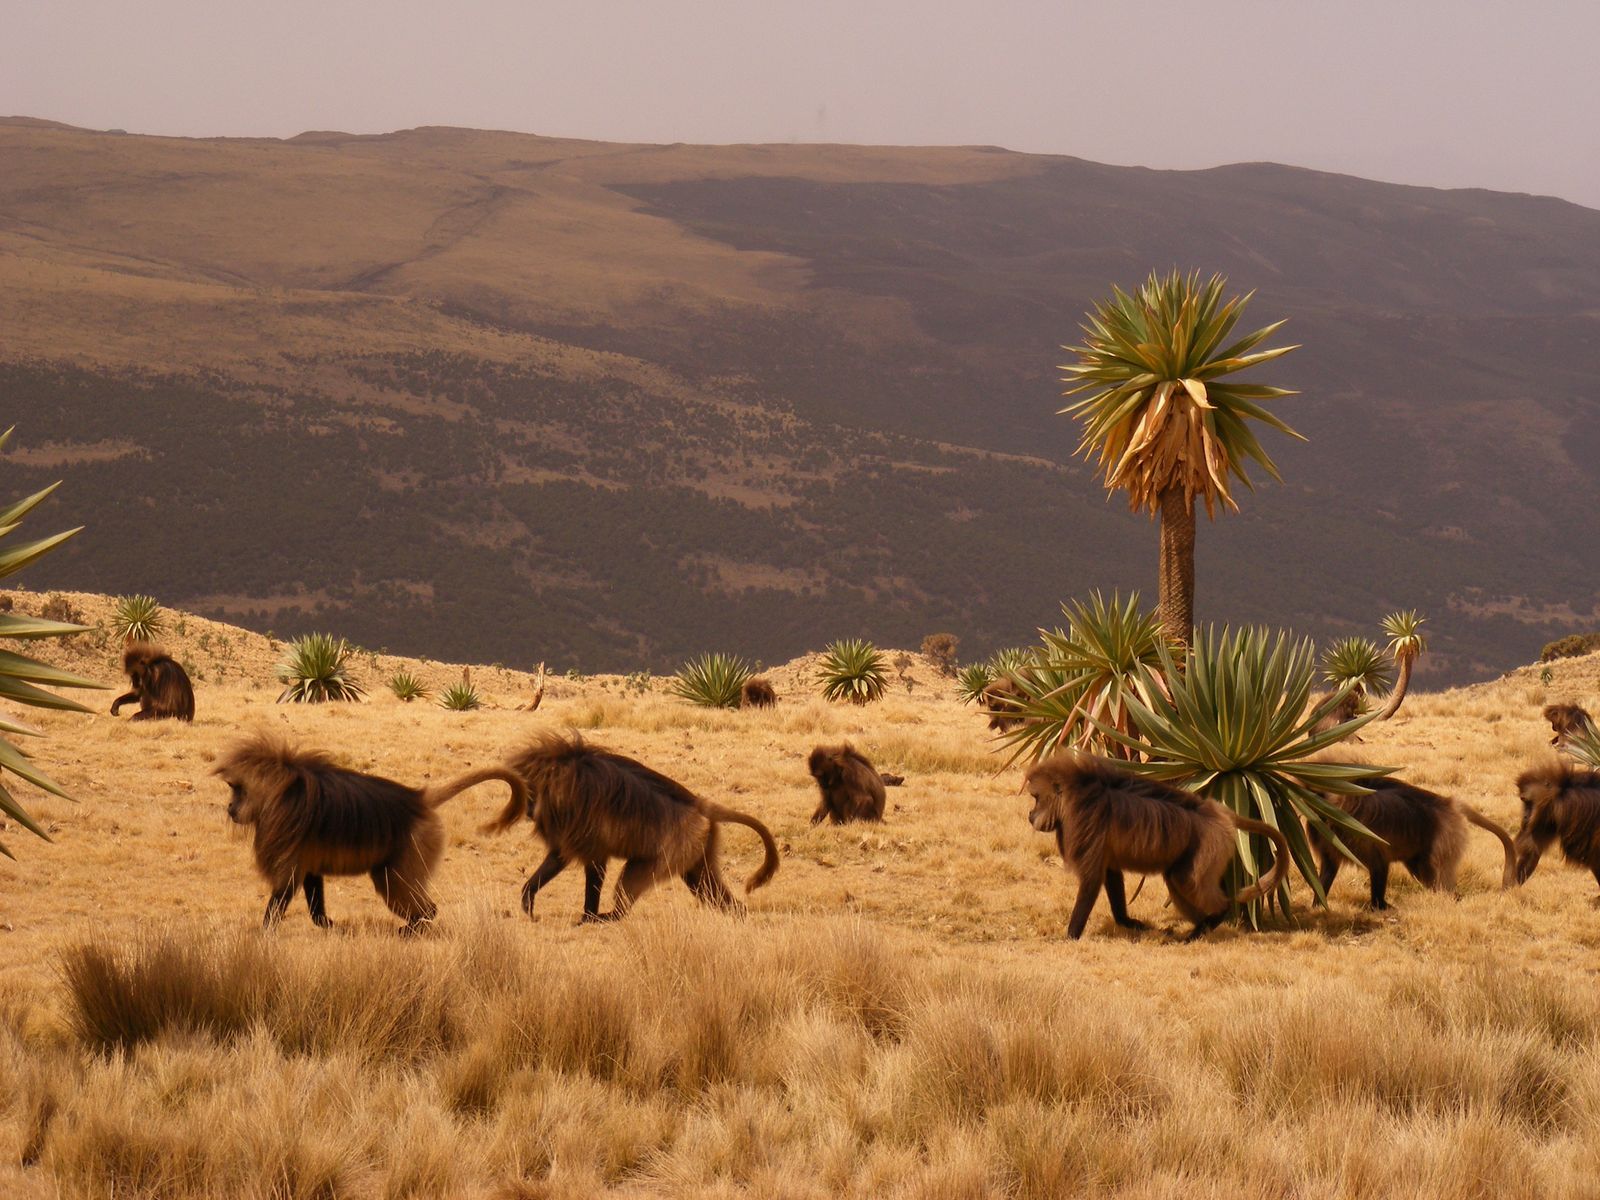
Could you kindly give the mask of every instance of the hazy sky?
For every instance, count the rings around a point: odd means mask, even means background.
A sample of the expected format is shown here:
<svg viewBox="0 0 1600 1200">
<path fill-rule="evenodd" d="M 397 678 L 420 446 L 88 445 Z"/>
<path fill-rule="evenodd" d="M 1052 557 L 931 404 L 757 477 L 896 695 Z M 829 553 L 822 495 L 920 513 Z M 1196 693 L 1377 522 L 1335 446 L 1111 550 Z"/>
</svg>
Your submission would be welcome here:
<svg viewBox="0 0 1600 1200">
<path fill-rule="evenodd" d="M 914 144 L 987 143 L 1127 164 L 1178 168 L 1267 159 L 1404 182 L 1550 193 L 1600 208 L 1600 4 L 1592 0 L 1119 0 L 967 3 L 953 0 L 454 0 L 0 0 L 0 112 L 151 133 L 289 135 L 309 128 L 372 132 L 432 123 L 628 141 L 831 141 Z"/>
</svg>

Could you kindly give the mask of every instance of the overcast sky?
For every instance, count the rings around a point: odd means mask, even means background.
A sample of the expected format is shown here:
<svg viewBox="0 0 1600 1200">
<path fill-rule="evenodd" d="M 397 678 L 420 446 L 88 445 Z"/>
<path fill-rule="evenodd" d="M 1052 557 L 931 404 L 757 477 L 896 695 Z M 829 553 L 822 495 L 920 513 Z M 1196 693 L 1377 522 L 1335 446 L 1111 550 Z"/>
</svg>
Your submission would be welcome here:
<svg viewBox="0 0 1600 1200">
<path fill-rule="evenodd" d="M 153 0 L 0 0 L 0 113 L 162 134 L 287 136 L 310 128 L 370 132 L 441 123 L 633 142 L 829 141 L 908 144 L 992 144 L 1124 164 L 1179 168 L 1266 159 L 1402 182 L 1554 194 L 1600 209 L 1600 4 L 1592 0 L 1136 0 L 969 3 L 959 0 Z"/>
</svg>

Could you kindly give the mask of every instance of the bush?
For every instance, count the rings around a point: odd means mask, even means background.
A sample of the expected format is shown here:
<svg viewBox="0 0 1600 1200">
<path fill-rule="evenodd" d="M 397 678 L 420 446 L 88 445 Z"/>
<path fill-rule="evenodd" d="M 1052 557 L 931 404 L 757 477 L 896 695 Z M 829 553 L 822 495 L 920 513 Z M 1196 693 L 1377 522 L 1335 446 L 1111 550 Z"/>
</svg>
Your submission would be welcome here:
<svg viewBox="0 0 1600 1200">
<path fill-rule="evenodd" d="M 1560 658 L 1581 656 L 1600 649 L 1600 632 L 1584 634 L 1571 634 L 1544 645 L 1540 658 L 1540 662 L 1550 662 Z"/>
<path fill-rule="evenodd" d="M 827 647 L 817 675 L 823 685 L 822 696 L 829 701 L 845 701 L 861 705 L 881 699 L 887 687 L 884 656 L 872 643 L 859 639 L 849 639 L 835 642 Z"/>
<path fill-rule="evenodd" d="M 137 595 L 117 596 L 112 623 L 113 632 L 125 642 L 153 642 L 165 628 L 165 618 L 160 605 L 153 596 Z"/>
<path fill-rule="evenodd" d="M 400 670 L 390 679 L 388 686 L 391 692 L 400 700 L 407 703 L 428 697 L 430 693 L 421 680 L 406 670 Z"/>
<path fill-rule="evenodd" d="M 342 639 L 326 634 L 311 634 L 290 643 L 287 657 L 278 670 L 279 679 L 288 685 L 278 698 L 278 703 L 299 702 L 354 701 L 364 696 L 364 688 L 348 675 L 348 663 L 353 649 Z"/>
<path fill-rule="evenodd" d="M 949 633 L 933 633 L 924 638 L 921 648 L 922 653 L 931 660 L 942 676 L 955 677 L 957 670 L 957 654 L 960 640 L 956 635 Z"/>
<path fill-rule="evenodd" d="M 83 615 L 68 598 L 58 593 L 51 593 L 41 606 L 40 615 L 44 620 L 82 626 L 84 622 Z"/>
<path fill-rule="evenodd" d="M 681 666 L 668 688 L 671 693 L 698 705 L 719 708 L 737 708 L 740 704 L 742 689 L 753 673 L 750 665 L 742 658 L 724 654 L 708 653 Z"/>
</svg>

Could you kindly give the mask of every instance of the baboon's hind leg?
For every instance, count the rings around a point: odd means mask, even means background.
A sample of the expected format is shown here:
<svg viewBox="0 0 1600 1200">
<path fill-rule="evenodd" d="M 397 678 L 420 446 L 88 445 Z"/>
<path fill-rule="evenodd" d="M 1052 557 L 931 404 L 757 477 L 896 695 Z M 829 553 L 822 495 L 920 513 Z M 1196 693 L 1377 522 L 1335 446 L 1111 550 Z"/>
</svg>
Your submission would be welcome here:
<svg viewBox="0 0 1600 1200">
<path fill-rule="evenodd" d="M 537 893 L 563 870 L 567 864 L 566 859 L 556 850 L 552 849 L 524 884 L 521 896 L 521 907 L 527 915 L 532 916 Z"/>
<path fill-rule="evenodd" d="M 269 929 L 277 925 L 285 914 L 298 889 L 298 885 L 293 880 L 274 890 L 268 900 L 263 921 L 263 927 Z"/>
<path fill-rule="evenodd" d="M 333 923 L 325 911 L 324 878 L 320 875 L 311 874 L 306 876 L 303 882 L 303 888 L 311 918 L 318 927 L 329 928 Z"/>
<path fill-rule="evenodd" d="M 742 906 L 734 896 L 721 875 L 716 863 L 708 860 L 702 860 L 684 874 L 683 878 L 691 890 L 701 902 L 724 909 L 742 910 Z"/>
<path fill-rule="evenodd" d="M 600 919 L 599 907 L 608 863 L 605 861 L 585 863 L 585 885 L 583 915 L 580 922 L 592 922 Z"/>
<path fill-rule="evenodd" d="M 426 887 L 433 864 L 423 847 L 410 845 L 401 849 L 389 862 L 372 869 L 371 876 L 376 890 L 393 913 L 406 921 L 405 932 L 414 932 L 419 926 L 434 920 L 438 909 Z"/>
<path fill-rule="evenodd" d="M 615 888 L 612 908 L 609 913 L 599 915 L 596 919 L 603 921 L 618 920 L 625 916 L 637 899 L 661 881 L 664 873 L 660 858 L 634 858 L 627 860 Z"/>
</svg>

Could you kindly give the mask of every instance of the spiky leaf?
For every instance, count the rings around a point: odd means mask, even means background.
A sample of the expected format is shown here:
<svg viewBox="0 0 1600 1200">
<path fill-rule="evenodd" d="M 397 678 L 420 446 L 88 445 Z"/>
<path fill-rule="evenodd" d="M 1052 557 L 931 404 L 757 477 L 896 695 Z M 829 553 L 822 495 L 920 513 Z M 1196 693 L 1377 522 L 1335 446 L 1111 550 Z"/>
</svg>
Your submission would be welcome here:
<svg viewBox="0 0 1600 1200">
<path fill-rule="evenodd" d="M 112 625 L 114 633 L 126 642 L 153 642 L 165 628 L 164 614 L 158 601 L 152 597 L 138 594 L 116 597 Z"/>
<path fill-rule="evenodd" d="M 1336 642 L 1322 657 L 1323 678 L 1337 688 L 1350 683 L 1362 694 L 1380 695 L 1388 692 L 1394 683 L 1394 670 L 1391 662 L 1372 640 L 1360 637 L 1349 637 Z"/>
<path fill-rule="evenodd" d="M 739 708 L 742 687 L 752 674 L 752 667 L 741 657 L 718 653 L 708 653 L 681 666 L 669 686 L 670 692 L 695 704 L 708 707 Z"/>
<path fill-rule="evenodd" d="M 869 642 L 857 638 L 834 642 L 826 648 L 818 670 L 818 679 L 823 685 L 822 696 L 829 701 L 847 701 L 858 705 L 876 701 L 882 697 L 887 687 L 886 664 L 883 654 Z"/>
<path fill-rule="evenodd" d="M 364 688 L 349 674 L 348 665 L 354 651 L 344 639 L 327 634 L 309 634 L 289 644 L 285 660 L 278 668 L 279 679 L 287 685 L 278 698 L 278 703 L 293 702 L 316 703 L 334 701 L 354 701 L 364 696 Z"/>
</svg>

